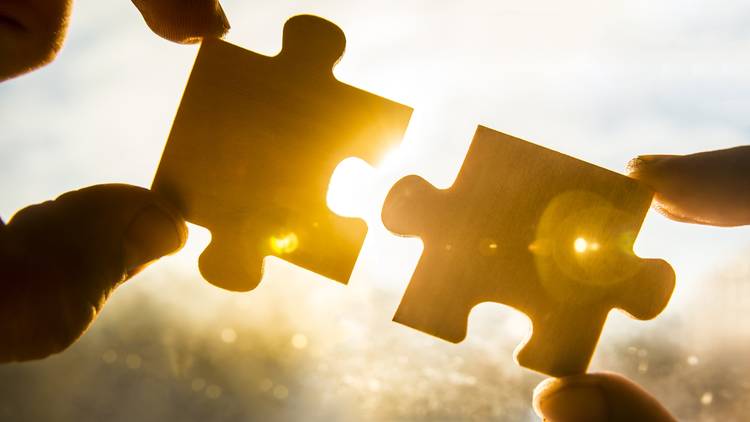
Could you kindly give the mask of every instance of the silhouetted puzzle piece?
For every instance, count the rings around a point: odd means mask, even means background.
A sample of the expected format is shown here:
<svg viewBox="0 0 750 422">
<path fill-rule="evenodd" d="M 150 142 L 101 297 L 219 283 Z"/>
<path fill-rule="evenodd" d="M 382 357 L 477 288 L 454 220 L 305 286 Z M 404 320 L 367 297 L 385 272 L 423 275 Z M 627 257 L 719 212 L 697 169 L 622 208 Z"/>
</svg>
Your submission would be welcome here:
<svg viewBox="0 0 750 422">
<path fill-rule="evenodd" d="M 344 52 L 345 34 L 332 23 L 313 16 L 296 16 L 285 24 L 282 51 L 275 57 L 263 56 L 215 39 L 205 39 L 200 49 L 180 106 L 153 185 L 154 190 L 164 195 L 179 207 L 188 221 L 209 228 L 213 239 L 199 260 L 200 271 L 210 283 L 231 290 L 251 290 L 261 281 L 263 257 L 273 255 L 341 282 L 347 283 L 368 229 L 363 220 L 335 215 L 327 208 L 326 195 L 330 178 L 336 166 L 347 157 L 359 157 L 371 164 L 400 142 L 411 115 L 410 108 L 339 82 L 331 71 Z"/>
<path fill-rule="evenodd" d="M 674 272 L 665 261 L 638 258 L 631 250 L 653 194 L 635 180 L 487 128 L 479 127 L 459 175 L 451 188 L 440 191 L 418 176 L 409 176 L 399 181 L 388 194 L 382 215 L 387 228 L 398 234 L 419 236 L 424 242 L 424 252 L 394 318 L 398 322 L 452 342 L 460 342 L 465 338 L 469 313 L 476 304 L 489 301 L 506 304 L 525 313 L 532 320 L 533 331 L 529 340 L 515 352 L 520 365 L 554 376 L 585 372 L 610 308 L 619 308 L 640 319 L 653 319 L 666 305 L 674 286 Z"/>
</svg>

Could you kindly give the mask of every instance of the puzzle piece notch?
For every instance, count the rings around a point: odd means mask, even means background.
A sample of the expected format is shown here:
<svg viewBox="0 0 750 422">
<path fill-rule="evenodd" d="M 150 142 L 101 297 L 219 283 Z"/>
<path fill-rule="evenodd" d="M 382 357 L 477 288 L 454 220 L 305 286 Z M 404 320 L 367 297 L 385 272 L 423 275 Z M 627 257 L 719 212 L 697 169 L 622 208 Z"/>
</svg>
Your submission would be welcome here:
<svg viewBox="0 0 750 422">
<path fill-rule="evenodd" d="M 423 254 L 394 318 L 400 323 L 455 343 L 465 339 L 468 317 L 473 307 L 484 302 L 502 303 L 522 311 L 531 319 L 533 328 L 529 340 L 517 350 L 516 357 L 520 365 L 554 376 L 585 372 L 610 308 L 620 308 L 639 319 L 653 318 L 665 307 L 674 286 L 674 272 L 665 261 L 637 258 L 632 251 L 633 243 L 650 204 L 652 193 L 634 180 L 510 136 L 479 126 L 458 178 L 450 189 L 439 190 L 418 176 L 409 176 L 396 183 L 387 196 L 382 213 L 383 222 L 393 233 L 420 237 L 424 244 Z"/>
<path fill-rule="evenodd" d="M 331 72 L 346 47 L 344 35 L 335 24 L 314 16 L 296 16 L 285 24 L 282 50 L 276 57 L 270 57 L 251 52 L 217 39 L 205 39 L 200 49 L 152 187 L 177 205 L 187 220 L 211 230 L 212 240 L 198 261 L 201 272 L 209 282 L 228 290 L 245 291 L 255 288 L 262 277 L 264 256 L 273 255 L 343 283 L 347 283 L 368 229 L 363 220 L 338 216 L 327 208 L 326 194 L 331 176 L 337 164 L 349 157 L 358 157 L 371 164 L 400 142 L 411 115 L 410 108 L 337 81 Z"/>
</svg>

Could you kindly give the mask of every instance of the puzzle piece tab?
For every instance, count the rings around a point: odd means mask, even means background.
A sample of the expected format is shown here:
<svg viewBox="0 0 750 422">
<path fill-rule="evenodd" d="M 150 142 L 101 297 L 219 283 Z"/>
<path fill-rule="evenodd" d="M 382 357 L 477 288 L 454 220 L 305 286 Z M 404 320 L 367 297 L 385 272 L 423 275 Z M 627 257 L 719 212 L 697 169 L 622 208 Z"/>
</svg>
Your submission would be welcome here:
<svg viewBox="0 0 750 422">
<path fill-rule="evenodd" d="M 640 319 L 652 319 L 666 306 L 674 286 L 674 272 L 665 261 L 635 257 L 632 247 L 652 198 L 652 192 L 635 180 L 487 128 L 479 127 L 454 186 L 440 191 L 416 175 L 401 179 L 389 192 L 381 215 L 386 227 L 396 234 L 419 236 L 424 242 L 424 252 L 394 318 L 398 322 L 452 342 L 459 342 L 465 339 L 469 314 L 475 305 L 485 302 L 498 302 L 520 310 L 531 319 L 533 330 L 529 340 L 516 351 L 516 360 L 523 366 L 553 376 L 561 376 L 585 372 L 609 311 L 617 307 Z"/>
<path fill-rule="evenodd" d="M 177 114 L 152 188 L 176 204 L 187 220 L 211 230 L 212 242 L 200 257 L 199 266 L 204 278 L 216 285 L 231 290 L 243 291 L 253 289 L 261 281 L 263 257 L 274 255 L 340 282 L 347 283 L 368 229 L 362 219 L 340 217 L 327 209 L 326 198 L 329 180 L 336 166 L 347 157 L 358 157 L 372 164 L 400 142 L 411 115 L 410 108 L 337 81 L 331 71 L 344 52 L 345 40 L 343 32 L 331 22 L 312 16 L 297 16 L 289 20 L 284 27 L 282 50 L 275 58 L 257 54 L 216 39 L 207 39 L 203 41 Z"/>
</svg>

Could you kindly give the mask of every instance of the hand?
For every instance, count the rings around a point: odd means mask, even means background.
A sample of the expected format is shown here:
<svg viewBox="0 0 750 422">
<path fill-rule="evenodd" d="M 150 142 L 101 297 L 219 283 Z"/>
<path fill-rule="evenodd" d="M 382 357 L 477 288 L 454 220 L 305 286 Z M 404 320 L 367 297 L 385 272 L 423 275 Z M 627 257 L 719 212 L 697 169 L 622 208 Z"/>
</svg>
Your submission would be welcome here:
<svg viewBox="0 0 750 422">
<path fill-rule="evenodd" d="M 656 209 L 671 219 L 683 222 L 721 226 L 737 226 L 750 224 L 750 145 L 730 149 L 699 153 L 685 156 L 663 155 L 640 156 L 629 163 L 630 176 L 643 181 L 655 190 Z"/>
<path fill-rule="evenodd" d="M 609 373 L 594 373 L 567 377 L 559 379 L 549 379 L 539 384 L 534 392 L 534 407 L 538 415 L 548 422 L 677 422 L 659 402 L 635 384 L 620 375 Z"/>
<path fill-rule="evenodd" d="M 152 261 L 181 248 L 186 239 L 186 226 L 180 215 L 149 190 L 126 185 L 99 185 L 67 193 L 55 200 L 28 207 L 18 212 L 5 227 L 0 221 L 0 363 L 42 358 L 65 349 L 79 337 L 96 317 L 108 297 L 117 286 L 137 273 Z"/>
<path fill-rule="evenodd" d="M 166 39 L 179 43 L 193 43 L 198 42 L 204 37 L 221 37 L 226 34 L 230 27 L 229 23 L 218 0 L 132 0 L 133 4 L 139 9 L 147 24 L 155 33 Z"/>
<path fill-rule="evenodd" d="M 29 72 L 50 62 L 55 58 L 63 43 L 72 6 L 72 0 L 1 0 L 10 6 L 0 11 L 0 58 L 0 82 Z M 230 26 L 218 0 L 132 0 L 141 13 L 149 27 L 157 34 L 169 40 L 180 43 L 194 43 L 205 37 L 222 37 L 228 30 Z"/>
</svg>

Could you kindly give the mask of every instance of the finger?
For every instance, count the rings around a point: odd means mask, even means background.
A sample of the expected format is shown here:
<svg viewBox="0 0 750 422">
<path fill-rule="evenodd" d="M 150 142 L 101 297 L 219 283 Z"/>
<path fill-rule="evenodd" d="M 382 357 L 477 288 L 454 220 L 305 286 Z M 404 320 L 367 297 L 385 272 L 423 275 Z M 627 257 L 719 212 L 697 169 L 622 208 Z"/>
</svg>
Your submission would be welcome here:
<svg viewBox="0 0 750 422">
<path fill-rule="evenodd" d="M 734 226 L 750 224 L 750 146 L 681 156 L 665 155 L 640 156 L 629 163 L 629 170 L 631 177 L 641 180 L 655 190 L 656 209 L 668 217 L 678 221 L 719 226 Z"/>
<path fill-rule="evenodd" d="M 704 222 L 699 220 L 694 217 L 693 218 L 679 214 L 675 214 L 676 210 L 669 208 L 665 207 L 662 203 L 658 202 L 654 202 L 652 206 L 657 212 L 670 219 L 678 222 L 692 224 L 708 224 Z"/>
<path fill-rule="evenodd" d="M 8 230 L 15 240 L 40 260 L 57 260 L 76 257 L 64 265 L 77 274 L 91 274 L 93 270 L 102 270 L 101 276 L 110 279 L 121 279 L 136 272 L 149 262 L 180 249 L 186 240 L 186 227 L 178 212 L 153 192 L 139 187 L 117 184 L 93 186 L 64 194 L 55 200 L 28 207 L 18 212 L 9 222 Z M 74 263 L 78 268 L 69 268 Z"/>
<path fill-rule="evenodd" d="M 193 43 L 198 42 L 205 37 L 223 37 L 230 28 L 228 20 L 218 0 L 132 0 L 133 4 L 138 8 L 147 24 L 153 32 L 166 39 L 179 43 Z"/>
<path fill-rule="evenodd" d="M 0 233 L 0 281 L 4 287 L 0 302 L 0 360 L 24 360 L 42 357 L 63 350 L 82 334 L 96 315 L 112 290 L 152 261 L 179 249 L 186 241 L 186 227 L 180 215 L 152 192 L 142 188 L 124 185 L 99 185 L 64 194 L 56 200 L 28 207 L 18 212 Z"/>
<path fill-rule="evenodd" d="M 620 375 L 609 373 L 594 373 L 555 379 L 549 379 L 538 385 L 534 392 L 534 408 L 539 416 L 550 422 L 674 422 L 675 420 L 661 404 L 644 390 Z"/>
</svg>

